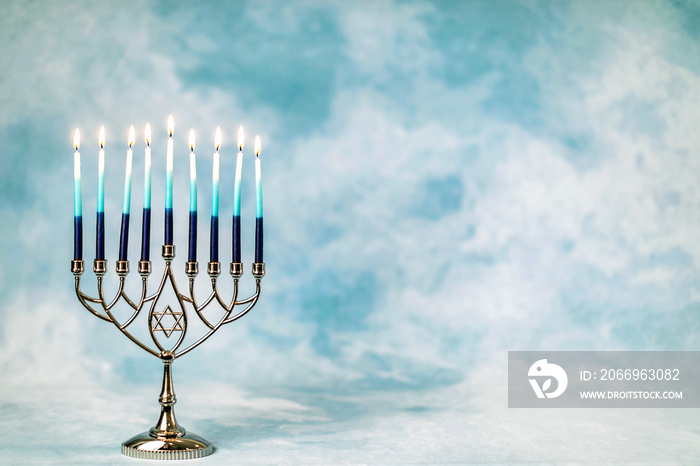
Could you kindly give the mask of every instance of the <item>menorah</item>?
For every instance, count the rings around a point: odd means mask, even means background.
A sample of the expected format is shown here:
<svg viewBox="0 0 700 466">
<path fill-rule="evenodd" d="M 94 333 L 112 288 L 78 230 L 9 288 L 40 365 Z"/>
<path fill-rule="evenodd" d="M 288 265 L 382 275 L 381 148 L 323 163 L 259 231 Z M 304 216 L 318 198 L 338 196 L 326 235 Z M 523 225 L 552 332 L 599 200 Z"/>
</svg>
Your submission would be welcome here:
<svg viewBox="0 0 700 466">
<path fill-rule="evenodd" d="M 224 325 L 238 320 L 250 311 L 258 301 L 261 289 L 261 280 L 265 274 L 265 265 L 262 260 L 262 212 L 259 158 L 259 138 L 256 142 L 256 175 L 258 198 L 256 225 L 256 253 L 251 272 L 255 280 L 255 293 L 244 299 L 238 299 L 239 281 L 244 273 L 240 257 L 240 215 L 236 215 L 236 202 L 240 206 L 240 194 L 234 202 L 233 260 L 230 264 L 230 274 L 233 280 L 232 296 L 225 300 L 216 285 L 222 269 L 218 258 L 218 152 L 220 144 L 220 133 L 217 129 L 217 138 L 214 171 L 215 182 L 212 211 L 212 257 L 207 267 L 212 289 L 207 298 L 199 301 L 195 295 L 195 279 L 198 274 L 198 263 L 191 249 L 196 247 L 196 201 L 194 213 L 190 202 L 190 255 L 184 267 L 189 286 L 187 293 L 179 292 L 172 266 L 176 251 L 172 239 L 172 207 L 168 208 L 168 200 L 166 194 L 165 242 L 162 247 L 164 270 L 157 289 L 150 294 L 148 284 L 152 269 L 148 254 L 148 244 L 150 240 L 150 127 L 147 127 L 146 150 L 147 180 L 145 184 L 142 255 L 138 265 L 138 273 L 141 279 L 141 290 L 139 299 L 131 299 L 125 290 L 129 266 L 126 256 L 128 226 L 127 189 L 130 196 L 131 146 L 133 142 L 133 130 L 132 126 L 127 157 L 127 181 L 125 185 L 125 210 L 122 216 L 122 230 L 119 259 L 116 263 L 116 271 L 119 281 L 118 287 L 113 297 L 105 298 L 103 283 L 107 270 L 107 262 L 104 258 L 104 216 L 100 206 L 100 198 L 103 194 L 98 193 L 97 225 L 97 250 L 93 268 L 96 279 L 96 297 L 81 291 L 81 278 L 84 272 L 84 262 L 82 258 L 82 204 L 80 190 L 79 134 L 76 130 L 75 147 L 76 151 L 75 256 L 70 267 L 75 278 L 75 292 L 80 303 L 93 314 L 103 320 L 111 323 L 131 341 L 163 362 L 163 381 L 159 401 L 161 409 L 157 423 L 152 428 L 122 443 L 122 453 L 127 456 L 148 459 L 192 459 L 210 455 L 213 451 L 212 443 L 197 435 L 186 431 L 176 420 L 174 409 L 176 401 L 171 370 L 174 361 L 199 346 Z M 188 320 L 193 311 L 204 325 L 204 334 L 188 346 L 182 348 L 188 328 Z M 146 307 L 149 336 L 153 345 L 148 344 L 133 335 L 129 328 Z M 168 178 L 165 191 L 172 195 L 172 116 L 169 122 L 170 136 L 168 147 Z M 114 307 L 123 302 L 132 314 L 122 322 L 115 318 Z M 203 311 L 209 306 L 220 306 L 222 314 L 217 321 L 207 319 Z M 103 189 L 104 168 L 103 159 L 104 133 L 103 128 L 100 133 L 100 189 Z M 242 153 L 242 130 L 239 134 L 239 159 L 236 176 L 236 192 L 240 193 L 240 162 Z M 194 144 L 191 132 L 191 168 L 194 169 Z M 175 298 L 169 302 L 162 296 L 171 289 Z M 196 181 L 192 193 L 196 197 Z"/>
</svg>

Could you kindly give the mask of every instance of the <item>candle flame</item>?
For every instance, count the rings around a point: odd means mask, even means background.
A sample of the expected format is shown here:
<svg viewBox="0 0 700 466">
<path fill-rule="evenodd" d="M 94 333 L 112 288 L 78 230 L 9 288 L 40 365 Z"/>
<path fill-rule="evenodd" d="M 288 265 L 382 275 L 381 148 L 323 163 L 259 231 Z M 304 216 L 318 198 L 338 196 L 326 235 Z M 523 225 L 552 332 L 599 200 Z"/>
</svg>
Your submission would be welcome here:
<svg viewBox="0 0 700 466">
<path fill-rule="evenodd" d="M 256 157 L 259 156 L 259 155 L 261 151 L 261 141 L 259 135 L 256 135 L 255 144 L 255 151 Z"/>
<path fill-rule="evenodd" d="M 149 123 L 148 122 L 145 128 L 145 141 L 148 147 L 149 145 L 150 147 L 151 132 L 151 128 Z"/>
<path fill-rule="evenodd" d="M 244 143 L 244 131 L 242 126 L 240 126 L 238 134 L 238 141 L 239 151 L 243 149 Z"/>
<path fill-rule="evenodd" d="M 217 127 L 215 135 L 215 141 L 216 151 L 219 151 L 219 149 L 221 145 L 222 136 L 220 127 Z"/>
<path fill-rule="evenodd" d="M 168 125 L 169 137 L 171 137 L 173 136 L 174 128 L 174 122 L 173 117 L 171 114 L 168 119 Z"/>
<path fill-rule="evenodd" d="M 104 126 L 101 126 L 99 131 L 98 138 L 101 150 L 102 149 L 104 148 L 105 140 L 105 131 Z"/>
<path fill-rule="evenodd" d="M 189 143 L 191 151 L 194 151 L 195 145 L 195 136 L 194 131 L 192 128 L 189 133 Z"/>
<path fill-rule="evenodd" d="M 79 149 L 80 141 L 80 134 L 79 129 L 76 129 L 74 133 L 73 144 L 75 148 L 76 151 L 80 150 Z"/>
<path fill-rule="evenodd" d="M 129 149 L 134 144 L 135 140 L 135 133 L 134 126 L 132 125 L 129 130 L 128 136 L 129 144 Z"/>
</svg>

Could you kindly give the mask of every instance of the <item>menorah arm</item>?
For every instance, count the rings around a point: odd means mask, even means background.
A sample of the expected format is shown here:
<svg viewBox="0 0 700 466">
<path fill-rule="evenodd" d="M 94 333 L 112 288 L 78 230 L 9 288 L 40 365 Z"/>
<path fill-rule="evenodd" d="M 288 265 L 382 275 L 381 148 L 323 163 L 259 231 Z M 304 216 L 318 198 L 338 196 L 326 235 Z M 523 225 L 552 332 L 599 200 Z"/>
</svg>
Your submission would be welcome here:
<svg viewBox="0 0 700 466">
<path fill-rule="evenodd" d="M 159 357 L 159 353 L 150 348 L 128 332 L 125 325 L 120 324 L 112 314 L 110 310 L 118 301 L 121 296 L 122 298 L 125 281 L 125 277 L 121 275 L 120 279 L 119 288 L 114 298 L 110 304 L 106 305 L 105 302 L 102 287 L 102 276 L 97 276 L 97 284 L 99 301 L 108 317 L 108 321 L 112 322 L 123 334 L 133 342 L 146 351 L 154 356 Z M 131 322 L 135 316 L 132 316 L 129 320 L 127 324 Z M 145 290 L 141 292 L 145 296 Z"/>
<path fill-rule="evenodd" d="M 231 304 L 226 304 L 221 297 L 218 291 L 217 283 L 217 279 L 215 277 L 211 279 L 212 285 L 212 297 L 215 297 L 220 306 L 227 310 L 227 312 L 231 312 L 235 304 L 238 292 L 238 287 L 239 279 L 234 276 L 234 287 L 233 294 L 231 300 Z M 209 327 L 212 328 L 212 326 Z"/>
<path fill-rule="evenodd" d="M 75 276 L 75 286 L 76 294 L 79 300 L 84 307 L 96 316 L 105 321 L 111 322 L 110 318 L 100 313 L 96 310 L 91 307 L 88 301 L 93 303 L 100 304 L 101 302 L 99 299 L 93 298 L 87 295 L 80 290 L 80 276 Z"/>
<path fill-rule="evenodd" d="M 235 305 L 244 304 L 249 303 L 249 305 L 242 311 L 232 317 L 226 319 L 223 323 L 226 324 L 234 321 L 242 317 L 250 311 L 254 307 L 258 300 L 260 295 L 261 287 L 261 280 L 256 278 L 256 290 L 255 294 L 248 298 L 244 300 L 240 301 L 235 301 L 234 297 L 234 304 L 229 311 L 229 313 L 232 311 Z"/>
<path fill-rule="evenodd" d="M 160 357 L 160 353 L 154 350 L 143 343 L 135 337 L 123 326 L 119 324 L 108 309 L 105 309 L 106 312 L 116 327 L 128 338 L 137 345 L 149 353 L 156 357 Z"/>
<path fill-rule="evenodd" d="M 142 276 L 142 291 L 140 300 L 138 305 L 135 305 L 128 297 L 125 292 L 122 292 L 122 295 L 129 304 L 134 310 L 131 317 L 124 323 L 120 325 L 120 329 L 124 329 L 130 325 L 138 315 L 143 307 L 144 304 L 150 300 L 154 299 L 154 297 L 146 298 L 147 290 L 147 276 Z"/>
<path fill-rule="evenodd" d="M 174 353 L 175 358 L 179 357 L 187 353 L 198 346 L 206 340 L 213 334 L 225 323 L 227 318 L 230 314 L 231 310 L 229 309 L 222 317 L 217 324 L 210 328 L 210 330 L 198 340 L 183 350 L 179 352 Z M 202 316 L 199 310 L 197 310 L 198 315 L 206 322 L 206 320 Z"/>
<path fill-rule="evenodd" d="M 197 301 L 194 296 L 194 279 L 190 277 L 190 296 L 192 304 L 194 308 L 198 313 L 210 304 L 214 298 L 218 298 L 216 290 L 216 283 L 214 279 L 214 288 L 208 298 L 200 305 L 197 304 Z"/>
<path fill-rule="evenodd" d="M 201 311 L 213 301 L 216 297 L 220 301 L 218 298 L 218 293 L 216 287 L 216 280 L 212 278 L 213 289 L 208 298 L 199 306 L 195 297 L 194 284 L 194 278 L 190 278 L 189 283 L 190 298 L 194 309 L 197 313 L 201 320 L 211 329 L 214 327 L 202 314 Z"/>
<path fill-rule="evenodd" d="M 103 295 L 101 287 L 101 277 L 98 277 L 98 291 L 100 299 L 93 298 L 87 295 L 80 290 L 80 276 L 76 275 L 75 282 L 75 288 L 77 296 L 83 306 L 95 315 L 103 320 L 113 323 L 117 328 L 136 344 L 143 349 L 154 356 L 159 357 L 159 353 L 150 348 L 137 339 L 132 335 L 115 319 L 110 310 L 114 305 L 118 299 L 123 288 L 123 281 L 120 287 L 120 293 L 118 293 L 113 302 L 107 306 L 104 303 Z M 101 304 L 107 316 L 103 315 L 91 307 L 88 301 L 94 303 Z"/>
<path fill-rule="evenodd" d="M 128 296 L 123 288 L 120 294 L 125 300 L 134 310 L 138 311 L 140 308 L 146 297 L 147 282 L 147 278 L 144 277 L 142 280 L 142 290 L 141 295 L 139 300 L 139 304 L 135 304 Z"/>
<path fill-rule="evenodd" d="M 109 310 L 117 303 L 119 299 L 122 295 L 124 288 L 125 281 L 125 277 L 120 277 L 118 290 L 115 296 L 110 303 L 106 305 L 102 288 L 102 277 L 98 276 L 97 279 L 97 283 L 98 295 L 103 308 L 109 314 Z"/>
<path fill-rule="evenodd" d="M 236 302 L 235 298 L 232 303 L 232 307 L 236 305 L 246 304 L 249 303 L 257 301 L 259 297 L 261 289 L 261 281 L 260 279 L 256 279 L 256 290 L 254 294 L 247 298 Z"/>
</svg>

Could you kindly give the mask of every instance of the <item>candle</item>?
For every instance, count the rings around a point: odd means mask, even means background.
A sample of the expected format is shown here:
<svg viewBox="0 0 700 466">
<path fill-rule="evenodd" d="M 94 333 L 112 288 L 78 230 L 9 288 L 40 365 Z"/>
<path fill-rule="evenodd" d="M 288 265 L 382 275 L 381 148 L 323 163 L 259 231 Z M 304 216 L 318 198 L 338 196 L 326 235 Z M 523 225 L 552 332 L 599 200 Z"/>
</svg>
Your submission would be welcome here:
<svg viewBox="0 0 700 466">
<path fill-rule="evenodd" d="M 173 138 L 174 124 L 172 115 L 170 115 L 168 119 L 168 126 L 169 138 L 167 142 L 166 169 L 166 186 L 165 209 L 165 245 L 173 245 L 173 159 Z"/>
<path fill-rule="evenodd" d="M 82 208 L 81 181 L 81 162 L 79 150 L 80 140 L 80 136 L 79 129 L 76 129 L 74 133 L 73 144 L 75 149 L 74 158 L 74 260 L 82 260 L 83 235 Z"/>
<path fill-rule="evenodd" d="M 194 131 L 192 128 L 189 133 L 190 157 L 190 201 L 189 224 L 188 261 L 192 262 L 196 262 L 197 225 L 197 190 L 196 167 L 196 159 L 194 150 L 195 144 L 195 138 Z"/>
<path fill-rule="evenodd" d="M 255 262 L 259 263 L 263 263 L 263 207 L 262 192 L 261 167 L 259 155 L 261 151 L 261 144 L 259 136 L 256 136 L 255 145 L 255 150 L 256 156 L 255 163 L 256 185 L 256 220 L 255 243 Z"/>
<path fill-rule="evenodd" d="M 132 168 L 133 153 L 132 146 L 135 141 L 135 136 L 134 127 L 131 125 L 128 135 L 128 141 L 129 147 L 127 151 L 125 173 L 123 207 L 120 237 L 119 256 L 119 260 L 127 260 L 129 224 L 130 212 L 131 190 Z"/>
<path fill-rule="evenodd" d="M 144 188 L 143 211 L 142 235 L 141 261 L 148 261 L 150 256 L 150 236 L 151 214 L 151 150 L 150 146 L 151 132 L 150 123 L 145 126 L 145 141 L 146 143 L 144 165 Z"/>
<path fill-rule="evenodd" d="M 98 191 L 97 198 L 96 221 L 96 260 L 105 260 L 104 243 L 104 170 L 105 168 L 104 153 L 105 133 L 104 126 L 101 126 L 98 137 L 100 146 L 98 158 Z"/>
<path fill-rule="evenodd" d="M 234 186 L 233 219 L 233 258 L 232 262 L 237 263 L 241 263 L 241 250 L 240 227 L 241 190 L 242 164 L 242 159 L 243 155 L 242 151 L 244 143 L 244 134 L 243 127 L 241 126 L 238 133 L 238 141 L 239 151 L 237 156 Z"/>
<path fill-rule="evenodd" d="M 215 151 L 213 155 L 212 182 L 212 196 L 211 219 L 210 242 L 210 262 L 218 262 L 218 238 L 219 196 L 219 149 L 221 145 L 221 128 L 217 127 L 215 135 Z"/>
</svg>

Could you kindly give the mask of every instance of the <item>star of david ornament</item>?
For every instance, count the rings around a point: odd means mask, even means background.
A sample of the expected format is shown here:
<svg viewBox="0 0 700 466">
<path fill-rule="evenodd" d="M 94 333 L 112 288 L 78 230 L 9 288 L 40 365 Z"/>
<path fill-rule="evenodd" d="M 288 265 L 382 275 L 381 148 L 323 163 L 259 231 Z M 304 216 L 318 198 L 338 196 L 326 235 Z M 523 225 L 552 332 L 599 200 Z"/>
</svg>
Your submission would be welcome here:
<svg viewBox="0 0 700 466">
<path fill-rule="evenodd" d="M 182 321 L 184 313 L 181 311 L 173 311 L 169 304 L 162 312 L 153 312 L 152 330 L 155 332 L 159 331 L 165 334 L 166 338 L 170 338 L 173 332 L 181 332 L 185 330 L 182 325 Z"/>
</svg>

